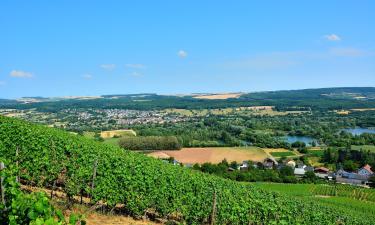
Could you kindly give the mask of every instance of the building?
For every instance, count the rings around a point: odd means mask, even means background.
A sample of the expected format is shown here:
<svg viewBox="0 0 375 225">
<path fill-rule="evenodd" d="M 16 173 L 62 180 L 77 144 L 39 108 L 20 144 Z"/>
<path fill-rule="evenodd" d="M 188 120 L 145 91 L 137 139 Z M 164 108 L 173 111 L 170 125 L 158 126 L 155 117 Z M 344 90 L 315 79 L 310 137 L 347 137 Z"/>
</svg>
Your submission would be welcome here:
<svg viewBox="0 0 375 225">
<path fill-rule="evenodd" d="M 270 158 L 266 158 L 263 162 L 263 166 L 268 169 L 272 169 L 273 167 L 278 165 L 278 163 L 274 158 L 268 157 Z"/>
<path fill-rule="evenodd" d="M 248 161 L 243 161 L 243 163 L 239 166 L 239 170 L 248 170 L 249 166 L 250 166 Z"/>
<path fill-rule="evenodd" d="M 328 168 L 322 167 L 317 167 L 319 168 L 315 168 L 314 171 L 316 176 L 320 178 L 326 179 L 328 178 L 329 170 Z"/>
<path fill-rule="evenodd" d="M 356 172 L 348 172 L 342 169 L 338 170 L 336 173 L 336 181 L 340 183 L 350 184 L 355 185 L 368 185 L 369 181 L 369 178 L 374 175 L 374 173 L 371 169 L 371 166 L 370 166 L 367 164 L 361 168 Z"/>
<path fill-rule="evenodd" d="M 371 166 L 367 164 L 366 165 L 358 170 L 358 174 L 364 176 L 371 176 L 375 173 L 371 170 Z"/>
<path fill-rule="evenodd" d="M 305 171 L 306 172 L 304 168 L 295 168 L 294 171 L 294 175 L 298 177 L 303 177 L 305 175 Z"/>
<path fill-rule="evenodd" d="M 293 160 L 289 160 L 286 164 L 286 165 L 291 167 L 294 168 L 296 167 L 296 162 Z"/>
</svg>

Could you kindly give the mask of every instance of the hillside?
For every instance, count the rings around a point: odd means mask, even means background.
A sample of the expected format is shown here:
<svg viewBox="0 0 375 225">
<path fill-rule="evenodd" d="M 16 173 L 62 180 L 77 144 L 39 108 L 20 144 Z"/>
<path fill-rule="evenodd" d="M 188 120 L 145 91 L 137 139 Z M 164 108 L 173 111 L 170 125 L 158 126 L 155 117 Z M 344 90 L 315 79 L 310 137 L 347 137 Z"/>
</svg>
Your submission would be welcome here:
<svg viewBox="0 0 375 225">
<path fill-rule="evenodd" d="M 137 218 L 145 215 L 192 224 L 204 224 L 214 220 L 216 224 L 337 224 L 341 223 L 350 224 L 375 224 L 375 218 L 363 218 L 344 209 L 336 209 L 328 206 L 324 206 L 308 200 L 303 201 L 271 192 L 246 184 L 238 183 L 171 165 L 144 155 L 123 150 L 114 146 L 107 145 L 63 131 L 29 123 L 19 120 L 4 117 L 0 117 L 0 150 L 1 156 L 14 162 L 19 162 L 22 179 L 27 185 L 52 188 L 54 183 L 70 196 L 90 196 L 92 203 L 100 201 L 106 202 L 111 207 L 121 204 L 125 211 Z M 92 175 L 96 170 L 96 176 Z M 19 154 L 16 156 L 17 148 Z"/>
<path fill-rule="evenodd" d="M 28 100 L 26 104 L 25 101 L 4 100 L 0 101 L 0 108 L 30 109 L 35 108 L 40 111 L 46 111 L 51 112 L 61 110 L 67 108 L 91 108 L 110 109 L 114 108 L 121 109 L 147 110 L 164 109 L 170 108 L 189 109 L 241 107 L 265 105 L 274 106 L 278 108 L 299 107 L 307 107 L 315 109 L 340 109 L 363 108 L 375 108 L 375 88 L 371 87 L 347 87 L 343 88 L 331 88 L 311 89 L 297 90 L 275 91 L 244 93 L 240 95 L 236 95 L 236 98 L 221 99 L 211 98 L 197 98 L 197 95 L 185 95 L 181 96 L 173 95 L 141 94 L 117 95 L 104 95 L 97 98 L 58 98 L 44 99 L 41 102 L 39 98 L 34 101 Z"/>
</svg>

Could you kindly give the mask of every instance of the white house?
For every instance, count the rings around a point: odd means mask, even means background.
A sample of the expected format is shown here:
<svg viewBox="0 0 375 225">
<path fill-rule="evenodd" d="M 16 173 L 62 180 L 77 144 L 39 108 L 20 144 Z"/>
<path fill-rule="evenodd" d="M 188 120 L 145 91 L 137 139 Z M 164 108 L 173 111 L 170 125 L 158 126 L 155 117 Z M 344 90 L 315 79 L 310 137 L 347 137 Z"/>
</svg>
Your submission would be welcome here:
<svg viewBox="0 0 375 225">
<path fill-rule="evenodd" d="M 304 176 L 306 171 L 305 170 L 304 168 L 295 168 L 294 171 L 294 175 L 297 176 Z"/>
</svg>

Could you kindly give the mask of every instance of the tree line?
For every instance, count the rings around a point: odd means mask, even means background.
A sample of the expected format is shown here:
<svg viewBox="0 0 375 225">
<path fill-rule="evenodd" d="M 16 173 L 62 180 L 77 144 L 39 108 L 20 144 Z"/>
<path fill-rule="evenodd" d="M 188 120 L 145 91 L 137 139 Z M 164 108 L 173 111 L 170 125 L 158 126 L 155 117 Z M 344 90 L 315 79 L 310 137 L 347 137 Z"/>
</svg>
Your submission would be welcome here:
<svg viewBox="0 0 375 225">
<path fill-rule="evenodd" d="M 126 136 L 121 138 L 120 138 L 118 142 L 120 147 L 130 150 L 178 150 L 182 147 L 178 139 L 174 136 Z"/>
</svg>

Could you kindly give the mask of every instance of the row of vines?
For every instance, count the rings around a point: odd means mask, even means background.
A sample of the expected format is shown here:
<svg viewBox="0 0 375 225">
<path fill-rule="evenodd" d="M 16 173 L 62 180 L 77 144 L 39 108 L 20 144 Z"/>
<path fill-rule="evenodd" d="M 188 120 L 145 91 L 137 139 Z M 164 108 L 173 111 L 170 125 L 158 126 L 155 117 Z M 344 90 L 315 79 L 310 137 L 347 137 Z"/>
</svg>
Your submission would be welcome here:
<svg viewBox="0 0 375 225">
<path fill-rule="evenodd" d="M 204 224 L 208 223 L 225 224 L 375 224 L 375 218 L 363 218 L 309 201 L 302 201 L 260 189 L 251 185 L 238 183 L 165 163 L 137 153 L 126 151 L 114 146 L 107 145 L 62 131 L 9 118 L 0 117 L 0 155 L 14 163 L 18 164 L 20 168 L 20 179 L 34 186 L 53 188 L 59 187 L 69 196 L 89 196 L 94 204 L 99 201 L 105 202 L 110 208 L 121 204 L 127 212 L 136 217 L 141 217 L 150 212 L 160 218 L 171 219 L 188 224 Z"/>
<path fill-rule="evenodd" d="M 372 189 L 367 189 L 353 186 L 345 185 L 314 185 L 310 187 L 310 192 L 316 195 L 333 196 L 346 197 L 358 200 L 368 201 L 375 202 L 375 191 Z"/>
<path fill-rule="evenodd" d="M 0 204 L 0 225 L 8 225 L 6 224 L 14 225 L 20 224 L 41 225 L 75 225 L 79 224 L 83 225 L 86 224 L 81 215 L 71 214 L 68 219 L 64 215 L 61 210 L 56 209 L 51 205 L 49 199 L 44 192 L 26 193 L 22 192 L 17 178 L 18 170 L 16 166 L 12 166 L 12 164 L 7 164 L 7 161 L 0 157 L 0 179 L 1 177 L 0 188 L 1 195 Z"/>
</svg>

